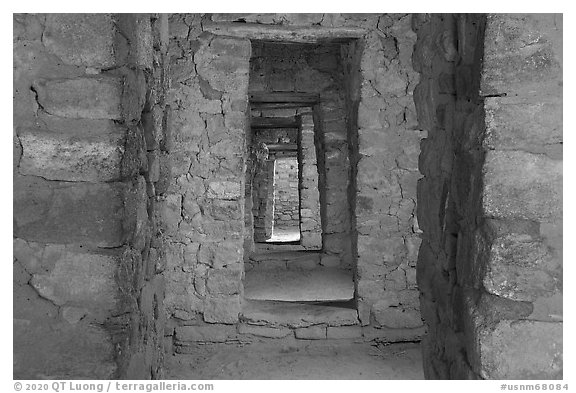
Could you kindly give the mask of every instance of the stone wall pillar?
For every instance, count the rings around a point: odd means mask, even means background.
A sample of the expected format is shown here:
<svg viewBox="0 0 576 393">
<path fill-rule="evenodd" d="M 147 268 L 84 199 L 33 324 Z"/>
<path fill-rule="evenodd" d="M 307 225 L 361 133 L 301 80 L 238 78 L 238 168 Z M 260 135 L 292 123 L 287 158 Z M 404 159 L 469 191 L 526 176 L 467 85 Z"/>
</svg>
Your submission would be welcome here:
<svg viewBox="0 0 576 393">
<path fill-rule="evenodd" d="M 168 36 L 166 16 L 149 14 L 68 14 L 28 15 L 14 14 L 14 301 L 14 376 L 20 379 L 74 379 L 153 378 L 162 376 L 164 314 L 160 311 L 164 293 L 164 282 L 156 269 L 157 257 L 151 243 L 156 220 L 148 214 L 154 210 L 154 187 L 158 179 L 158 148 L 153 137 L 162 138 L 165 109 L 166 63 Z"/>
<path fill-rule="evenodd" d="M 424 233 L 418 261 L 418 279 L 422 313 L 429 331 L 423 342 L 426 378 L 457 379 L 553 379 L 562 377 L 562 91 L 562 17 L 558 15 L 507 14 L 489 15 L 447 14 L 443 15 L 415 15 L 413 23 L 418 36 L 413 62 L 422 76 L 415 97 L 420 126 L 430 132 L 422 147 L 420 168 L 424 176 L 418 187 L 418 219 Z"/>
<path fill-rule="evenodd" d="M 253 186 L 253 207 L 254 227 L 255 235 L 254 240 L 257 242 L 263 242 L 271 237 L 272 232 L 273 200 L 273 188 L 274 160 L 270 159 L 258 165 L 255 176 Z"/>
<path fill-rule="evenodd" d="M 416 287 L 416 258 L 420 237 L 415 219 L 416 199 L 416 183 L 421 176 L 418 170 L 419 141 L 424 135 L 417 127 L 412 92 L 418 80 L 418 75 L 412 70 L 412 52 L 415 36 L 411 29 L 411 15 L 390 16 L 383 15 L 379 24 L 380 33 L 370 32 L 365 38 L 361 47 L 351 48 L 361 55 L 359 67 L 361 81 L 359 93 L 353 92 L 358 108 L 357 126 L 358 130 L 356 165 L 355 219 L 357 232 L 357 261 L 356 280 L 359 316 L 363 325 L 373 324 L 379 328 L 380 334 L 397 329 L 406 337 L 419 338 L 424 330 L 419 310 L 418 291 Z"/>
<path fill-rule="evenodd" d="M 265 191 L 263 195 L 261 202 L 264 206 L 263 218 L 264 222 L 265 239 L 269 239 L 273 235 L 274 219 L 275 210 L 274 197 L 274 187 L 275 161 L 276 160 L 272 159 L 266 162 L 265 174 L 264 175 L 266 179 L 266 183 Z"/>
<path fill-rule="evenodd" d="M 307 249 L 322 249 L 322 230 L 320 214 L 320 199 L 318 181 L 318 171 L 316 149 L 314 141 L 315 137 L 314 122 L 312 114 L 301 114 L 300 144 L 300 216 L 301 244 Z"/>
<path fill-rule="evenodd" d="M 173 14 L 170 19 L 172 84 L 170 94 L 172 112 L 170 146 L 167 157 L 171 165 L 171 177 L 162 202 L 164 208 L 162 214 L 163 231 L 168 245 L 168 266 L 166 270 L 167 292 L 165 303 L 171 323 L 168 334 L 175 334 L 177 351 L 186 351 L 186 331 L 209 323 L 233 324 L 237 322 L 242 292 L 245 190 L 246 133 L 248 126 L 248 74 L 251 49 L 249 40 L 219 36 L 202 32 L 201 14 Z"/>
</svg>

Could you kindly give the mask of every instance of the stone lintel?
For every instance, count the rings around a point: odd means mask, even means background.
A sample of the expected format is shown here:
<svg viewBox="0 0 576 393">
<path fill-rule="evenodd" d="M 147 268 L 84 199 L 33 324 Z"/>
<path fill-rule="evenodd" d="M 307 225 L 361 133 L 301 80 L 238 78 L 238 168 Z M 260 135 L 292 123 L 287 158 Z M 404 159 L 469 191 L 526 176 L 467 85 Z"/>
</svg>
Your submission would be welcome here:
<svg viewBox="0 0 576 393">
<path fill-rule="evenodd" d="M 304 43 L 313 43 L 329 41 L 336 42 L 340 41 L 344 42 L 353 39 L 357 39 L 362 37 L 367 33 L 367 29 L 356 27 L 320 27 L 316 26 L 304 27 L 269 25 L 250 23 L 214 23 L 208 22 L 203 25 L 204 30 L 216 35 L 223 35 L 258 40 Z"/>
<path fill-rule="evenodd" d="M 267 117 L 258 118 L 260 117 L 255 117 L 251 119 L 251 127 L 260 129 L 281 128 L 299 128 L 299 121 L 294 117 Z"/>
</svg>

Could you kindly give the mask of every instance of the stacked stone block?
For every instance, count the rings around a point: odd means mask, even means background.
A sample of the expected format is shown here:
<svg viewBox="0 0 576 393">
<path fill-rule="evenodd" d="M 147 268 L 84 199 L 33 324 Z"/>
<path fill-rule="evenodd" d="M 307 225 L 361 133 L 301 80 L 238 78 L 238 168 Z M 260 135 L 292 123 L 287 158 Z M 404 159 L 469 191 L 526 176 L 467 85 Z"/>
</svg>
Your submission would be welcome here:
<svg viewBox="0 0 576 393">
<path fill-rule="evenodd" d="M 171 25 L 173 41 L 171 46 L 173 77 L 179 84 L 174 86 L 175 116 L 182 118 L 175 128 L 196 130 L 195 143 L 178 144 L 177 150 L 189 145 L 190 152 L 178 153 L 173 169 L 181 165 L 181 174 L 188 170 L 190 157 L 202 157 L 204 166 L 194 165 L 187 178 L 194 183 L 195 195 L 202 194 L 203 185 L 217 165 L 198 145 L 205 138 L 201 128 L 216 123 L 210 118 L 219 114 L 218 102 L 225 94 L 203 78 L 194 76 L 203 57 L 194 54 L 206 46 L 203 41 L 228 39 L 248 44 L 246 37 L 252 38 L 250 91 L 319 93 L 320 101 L 313 109 L 319 179 L 323 241 L 320 265 L 356 269 L 358 305 L 362 323 L 373 327 L 367 336 L 389 340 L 418 340 L 425 329 L 420 318 L 415 268 L 421 233 L 415 215 L 416 183 L 419 177 L 417 162 L 420 139 L 426 134 L 417 128 L 412 94 L 419 77 L 412 69 L 412 47 L 416 38 L 410 28 L 410 15 L 330 14 L 317 15 L 319 26 L 309 29 L 316 19 L 293 15 L 250 14 L 240 16 L 231 14 L 173 16 Z M 187 249 L 180 243 L 174 243 L 174 260 L 169 303 L 175 324 L 208 329 L 217 319 L 206 318 L 207 297 L 197 295 L 206 291 L 203 276 L 211 267 L 195 267 L 198 259 L 185 260 L 184 255 L 197 254 L 202 246 Z M 273 28 L 281 23 L 295 30 L 294 40 L 313 41 L 303 33 L 299 35 L 299 28 L 314 35 L 326 28 L 325 38 L 343 31 L 359 39 L 345 44 L 309 45 L 285 45 L 257 41 L 283 32 Z M 224 244 L 215 253 L 236 261 L 236 248 L 228 245 L 230 234 L 239 233 L 235 219 L 227 219 L 227 230 L 206 241 Z M 182 198 L 173 195 L 166 217 L 175 222 L 173 232 L 182 233 Z M 239 63 L 229 67 L 229 83 L 243 87 L 244 74 L 235 71 Z M 230 298 L 241 294 L 241 286 L 234 281 L 240 274 L 229 277 Z M 218 65 L 231 60 L 228 52 L 216 55 L 216 47 L 209 59 L 218 59 Z M 239 304 L 234 300 L 226 306 L 218 305 L 218 312 L 229 306 L 235 315 Z M 206 209 L 194 208 L 197 220 Z M 181 351 L 185 339 L 176 339 Z M 197 102 L 190 111 L 189 101 Z M 234 317 L 218 319 L 232 322 Z M 239 19 L 246 23 L 229 24 Z M 197 112 L 207 113 L 198 119 Z M 265 45 L 267 60 L 262 54 Z M 179 187 L 185 183 L 180 177 Z"/>
<path fill-rule="evenodd" d="M 415 39 L 410 23 L 410 15 L 381 15 L 376 29 L 367 31 L 364 41 L 348 44 L 342 51 L 348 83 L 348 108 L 357 108 L 357 118 L 352 117 L 351 128 L 357 127 L 357 134 L 350 132 L 350 143 L 354 148 L 352 158 L 355 182 L 350 189 L 356 233 L 354 240 L 357 248 L 356 277 L 359 316 L 363 325 L 373 325 L 381 330 L 374 333 L 398 335 L 417 340 L 425 331 L 420 316 L 416 283 L 416 267 L 417 249 L 421 240 L 415 216 L 416 202 L 416 184 L 420 176 L 418 169 L 419 142 L 424 134 L 417 126 L 412 93 L 419 77 L 412 69 L 412 49 Z"/>
<path fill-rule="evenodd" d="M 413 20 L 418 37 L 413 61 L 422 78 L 416 97 L 420 125 L 430 133 L 424 142 L 420 164 L 424 177 L 419 186 L 419 221 L 424 234 L 418 262 L 418 282 L 421 293 L 421 310 L 429 330 L 423 344 L 426 378 L 482 379 L 546 379 L 562 377 L 562 201 L 562 151 L 561 88 L 561 16 L 555 15 L 417 15 Z"/>
<path fill-rule="evenodd" d="M 245 191 L 245 173 L 247 114 L 248 65 L 251 51 L 249 40 L 203 34 L 200 15 L 183 15 L 175 14 L 170 17 L 171 88 L 169 94 L 171 113 L 169 121 L 170 136 L 167 141 L 166 167 L 171 169 L 160 207 L 161 231 L 166 241 L 167 265 L 164 273 L 167 285 L 167 295 L 164 304 L 169 317 L 168 340 L 172 340 L 175 327 L 180 326 L 200 326 L 217 323 L 232 324 L 237 322 L 242 291 Z"/>
<path fill-rule="evenodd" d="M 265 241 L 272 236 L 273 222 L 273 210 L 274 206 L 273 202 L 274 196 L 273 177 L 274 179 L 274 160 L 269 159 L 258 165 L 257 171 L 253 181 L 252 195 L 253 201 L 254 231 L 254 241 L 259 242 Z"/>
<path fill-rule="evenodd" d="M 299 198 L 298 163 L 296 156 L 293 158 L 278 158 L 275 160 L 274 203 L 274 228 L 279 228 L 283 229 L 292 228 L 297 228 L 299 231 L 300 221 L 299 207 L 300 203 Z"/>
<path fill-rule="evenodd" d="M 317 159 L 315 144 L 314 120 L 312 113 L 305 113 L 301 115 L 300 146 L 301 167 L 299 169 L 301 174 L 300 191 L 301 195 L 300 216 L 301 244 L 307 249 L 321 249 L 322 245 L 322 233 L 320 209 L 319 179 Z"/>
<path fill-rule="evenodd" d="M 166 19 L 156 15 L 66 14 L 33 15 L 15 14 L 14 19 L 14 314 L 15 331 L 14 376 L 20 378 L 154 378 L 162 375 L 163 314 L 159 312 L 164 294 L 163 282 L 150 267 L 149 249 L 153 224 L 146 211 L 152 206 L 145 189 L 151 172 L 145 149 L 141 118 L 145 103 L 150 103 L 146 93 L 162 95 L 161 70 L 167 47 Z"/>
</svg>

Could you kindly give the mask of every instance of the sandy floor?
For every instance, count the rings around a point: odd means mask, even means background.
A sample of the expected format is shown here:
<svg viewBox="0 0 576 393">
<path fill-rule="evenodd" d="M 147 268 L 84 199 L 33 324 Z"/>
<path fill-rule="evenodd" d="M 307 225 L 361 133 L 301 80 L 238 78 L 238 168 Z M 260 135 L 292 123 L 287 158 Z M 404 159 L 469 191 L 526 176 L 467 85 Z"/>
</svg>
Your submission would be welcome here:
<svg viewBox="0 0 576 393">
<path fill-rule="evenodd" d="M 298 301 L 343 301 L 352 299 L 354 295 L 354 284 L 352 272 L 338 269 L 326 268 L 328 269 L 308 270 L 253 270 L 246 273 L 244 284 L 245 298 L 257 300 Z"/>
<path fill-rule="evenodd" d="M 300 240 L 300 231 L 298 227 L 294 228 L 290 228 L 274 227 L 273 230 L 272 235 L 270 239 L 266 240 L 266 242 L 294 242 Z"/>
<path fill-rule="evenodd" d="M 294 340 L 286 341 L 272 341 L 248 344 L 212 344 L 195 346 L 193 355 L 176 355 L 167 357 L 166 362 L 167 370 L 166 379 L 183 379 L 215 380 L 236 379 L 240 380 L 311 379 L 358 379 L 375 380 L 398 379 L 404 380 L 423 379 L 422 361 L 419 344 L 407 343 L 373 346 L 369 343 L 346 340 L 322 340 L 316 341 Z"/>
</svg>

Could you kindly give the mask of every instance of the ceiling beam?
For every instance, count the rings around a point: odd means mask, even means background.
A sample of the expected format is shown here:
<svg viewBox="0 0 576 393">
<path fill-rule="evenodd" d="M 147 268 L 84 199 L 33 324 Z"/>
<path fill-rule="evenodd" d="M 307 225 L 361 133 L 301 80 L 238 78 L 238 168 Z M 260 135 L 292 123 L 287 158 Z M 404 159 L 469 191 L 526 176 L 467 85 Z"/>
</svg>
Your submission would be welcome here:
<svg viewBox="0 0 576 393">
<path fill-rule="evenodd" d="M 268 25 L 252 23 L 216 22 L 205 22 L 202 29 L 216 35 L 222 35 L 249 39 L 254 40 L 289 42 L 305 43 L 340 42 L 346 42 L 352 39 L 361 38 L 368 33 L 366 29 L 357 27 L 323 27 L 319 26 L 301 27 L 274 25 Z"/>
<path fill-rule="evenodd" d="M 307 103 L 285 103 L 263 102 L 251 102 L 251 109 L 259 110 L 274 109 L 294 109 L 307 108 L 311 108 L 313 104 Z"/>
<path fill-rule="evenodd" d="M 297 144 L 266 144 L 267 148 L 271 151 L 296 151 L 299 149 L 298 148 Z"/>
<path fill-rule="evenodd" d="M 319 94 L 309 93 L 283 92 L 254 92 L 250 94 L 250 104 L 268 104 L 272 103 L 277 104 L 305 104 L 308 106 L 318 103 L 320 99 Z"/>
<path fill-rule="evenodd" d="M 300 128 L 300 121 L 295 117 L 251 117 L 251 128 L 258 129 L 283 128 Z"/>
</svg>

